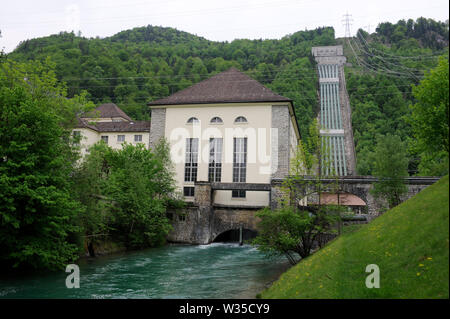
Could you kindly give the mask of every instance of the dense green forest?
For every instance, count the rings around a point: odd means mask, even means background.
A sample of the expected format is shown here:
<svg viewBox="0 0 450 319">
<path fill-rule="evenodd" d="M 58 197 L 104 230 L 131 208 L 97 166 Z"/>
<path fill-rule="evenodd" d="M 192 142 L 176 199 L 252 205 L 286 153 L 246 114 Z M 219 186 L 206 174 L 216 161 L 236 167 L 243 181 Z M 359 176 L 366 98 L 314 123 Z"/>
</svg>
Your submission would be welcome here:
<svg viewBox="0 0 450 319">
<path fill-rule="evenodd" d="M 297 113 L 302 128 L 306 128 L 314 117 L 317 102 L 316 93 L 316 75 L 310 56 L 310 47 L 318 45 L 331 45 L 335 43 L 333 28 L 321 28 L 311 31 L 301 31 L 280 40 L 236 40 L 232 42 L 215 42 L 173 29 L 149 26 L 121 32 L 111 37 L 103 39 L 88 39 L 76 36 L 72 33 L 62 33 L 52 36 L 24 41 L 8 56 L 16 61 L 40 60 L 50 57 L 56 64 L 56 74 L 58 79 L 67 83 L 69 97 L 80 93 L 83 89 L 89 92 L 88 97 L 95 103 L 114 102 L 135 120 L 148 119 L 149 113 L 146 102 L 166 96 L 234 66 L 281 94 L 294 99 Z M 307 129 L 301 133 L 307 134 Z"/>
<path fill-rule="evenodd" d="M 279 40 L 236 40 L 230 43 L 214 42 L 169 28 L 147 27 L 125 31 L 105 39 L 89 39 L 67 33 L 22 42 L 15 51 L 6 55 L 0 51 L 0 195 L 0 270 L 13 267 L 58 269 L 84 252 L 83 246 L 105 237 L 122 244 L 131 249 L 162 244 L 171 227 L 165 212 L 168 207 L 179 208 L 184 206 L 177 192 L 169 157 L 169 146 L 164 142 L 153 150 L 129 144 L 120 150 L 113 150 L 100 143 L 91 149 L 90 153 L 80 165 L 79 142 L 71 133 L 78 114 L 93 109 L 95 103 L 114 102 L 136 120 L 151 117 L 145 102 L 166 96 L 234 65 L 278 93 L 293 99 L 302 135 L 307 145 L 316 128 L 312 126 L 318 110 L 316 70 L 310 53 L 312 46 L 342 44 L 349 62 L 346 68 L 347 86 L 353 112 L 353 124 L 359 173 L 381 176 L 389 169 L 400 167 L 405 174 L 418 174 L 441 175 L 448 171 L 449 133 L 448 24 L 425 19 L 380 24 L 372 35 L 359 29 L 355 38 L 335 40 L 333 28 L 328 27 L 294 33 Z M 374 165 L 386 160 L 386 154 L 395 153 L 398 165 Z"/>
<path fill-rule="evenodd" d="M 335 39 L 334 29 L 330 26 L 308 31 L 300 31 L 277 40 L 235 40 L 231 42 L 216 42 L 174 29 L 150 26 L 127 30 L 106 38 L 86 38 L 70 33 L 61 33 L 57 35 L 24 41 L 7 58 L 19 61 L 52 59 L 56 66 L 56 78 L 66 84 L 69 98 L 86 90 L 88 98 L 95 103 L 114 102 L 136 120 L 147 119 L 151 116 L 145 102 L 167 96 L 232 66 L 236 67 L 280 94 L 293 99 L 302 136 L 307 137 L 309 133 L 308 127 L 317 114 L 318 106 L 316 73 L 310 52 L 311 46 L 343 44 L 350 66 L 346 67 L 347 87 L 351 101 L 358 173 L 362 175 L 371 174 L 377 136 L 389 134 L 397 135 L 408 144 L 409 174 L 443 174 L 449 164 L 445 153 L 437 159 L 422 154 L 413 146 L 411 126 L 407 119 L 415 99 L 412 93 L 412 86 L 417 85 L 427 71 L 436 66 L 440 55 L 448 55 L 448 22 L 438 22 L 431 19 L 420 18 L 415 20 L 401 20 L 396 23 L 380 23 L 375 32 L 370 34 L 360 29 L 355 37 L 348 39 Z"/>
</svg>

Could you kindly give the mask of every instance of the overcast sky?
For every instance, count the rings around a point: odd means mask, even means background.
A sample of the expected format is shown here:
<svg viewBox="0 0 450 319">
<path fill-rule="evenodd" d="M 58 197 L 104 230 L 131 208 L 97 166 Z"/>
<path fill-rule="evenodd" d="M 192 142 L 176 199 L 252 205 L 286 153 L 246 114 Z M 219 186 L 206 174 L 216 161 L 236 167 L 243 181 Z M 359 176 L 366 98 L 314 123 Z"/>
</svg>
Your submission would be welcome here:
<svg viewBox="0 0 450 319">
<path fill-rule="evenodd" d="M 120 31 L 150 24 L 157 26 L 172 27 L 216 41 L 231 41 L 238 38 L 257 39 L 277 39 L 300 30 L 311 29 L 321 26 L 334 26 L 337 38 L 343 36 L 345 31 L 342 23 L 343 15 L 347 13 L 352 14 L 353 22 L 351 29 L 353 35 L 359 27 L 373 31 L 378 23 L 387 21 L 395 22 L 400 19 L 417 18 L 421 16 L 442 21 L 448 20 L 449 4 L 448 0 L 301 0 L 146 0 L 78 0 L 49 0 L 29 1 L 2 1 L 0 8 L 0 48 L 9 53 L 23 40 L 54 34 L 63 31 L 81 31 L 82 35 L 88 37 L 103 37 L 110 36 Z"/>
</svg>

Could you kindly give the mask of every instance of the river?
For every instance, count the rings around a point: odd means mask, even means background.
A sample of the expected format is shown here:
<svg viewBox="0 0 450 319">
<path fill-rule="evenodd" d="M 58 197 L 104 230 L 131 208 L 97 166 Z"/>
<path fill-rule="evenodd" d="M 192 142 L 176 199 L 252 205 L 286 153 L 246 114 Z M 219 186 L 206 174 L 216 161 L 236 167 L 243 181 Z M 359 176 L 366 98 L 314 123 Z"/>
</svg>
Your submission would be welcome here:
<svg viewBox="0 0 450 319">
<path fill-rule="evenodd" d="M 93 258 L 80 259 L 79 264 L 80 270 L 80 288 L 66 289 L 65 281 L 68 274 L 63 271 L 41 275 L 14 276 L 0 279 L 0 298 L 141 298 L 253 298 L 270 283 L 277 279 L 280 274 L 290 267 L 285 257 L 268 258 L 254 247 L 247 245 L 240 246 L 234 243 L 214 243 L 209 245 L 189 245 L 173 244 L 162 247 Z"/>
</svg>

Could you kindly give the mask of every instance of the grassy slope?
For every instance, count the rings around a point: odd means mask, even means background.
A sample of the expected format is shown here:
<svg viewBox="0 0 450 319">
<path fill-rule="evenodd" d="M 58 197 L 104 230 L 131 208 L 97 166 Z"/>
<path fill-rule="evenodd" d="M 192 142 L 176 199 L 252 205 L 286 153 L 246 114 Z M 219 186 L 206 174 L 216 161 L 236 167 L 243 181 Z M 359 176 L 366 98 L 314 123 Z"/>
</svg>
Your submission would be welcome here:
<svg viewBox="0 0 450 319">
<path fill-rule="evenodd" d="M 281 276 L 279 280 L 261 294 L 263 298 L 449 298 L 449 179 L 447 175 L 435 184 L 356 231 L 341 236 L 313 255 L 307 258 Z M 366 276 L 365 269 L 368 264 L 377 264 L 380 269 L 380 288 L 367 289 L 365 285 Z"/>
</svg>

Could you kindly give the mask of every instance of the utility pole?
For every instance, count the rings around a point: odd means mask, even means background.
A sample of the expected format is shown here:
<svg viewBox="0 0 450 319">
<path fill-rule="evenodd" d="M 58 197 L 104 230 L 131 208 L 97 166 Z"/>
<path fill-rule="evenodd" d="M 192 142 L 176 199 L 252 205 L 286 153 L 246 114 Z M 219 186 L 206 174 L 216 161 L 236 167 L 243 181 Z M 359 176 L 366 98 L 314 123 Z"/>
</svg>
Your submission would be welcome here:
<svg viewBox="0 0 450 319">
<path fill-rule="evenodd" d="M 343 18 L 342 22 L 345 27 L 345 36 L 346 38 L 350 38 L 351 36 L 350 30 L 350 26 L 351 26 L 353 21 L 352 16 L 352 15 L 347 12 L 344 16 L 343 14 Z"/>
</svg>

